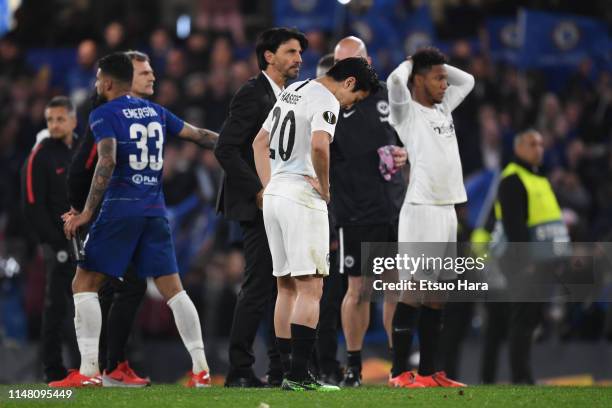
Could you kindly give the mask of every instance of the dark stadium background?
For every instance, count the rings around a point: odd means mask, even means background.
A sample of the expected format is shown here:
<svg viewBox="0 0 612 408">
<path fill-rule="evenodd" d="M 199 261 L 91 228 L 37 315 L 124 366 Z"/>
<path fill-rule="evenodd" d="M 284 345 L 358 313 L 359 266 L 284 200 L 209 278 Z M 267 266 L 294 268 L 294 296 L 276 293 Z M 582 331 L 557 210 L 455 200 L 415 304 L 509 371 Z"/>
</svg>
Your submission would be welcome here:
<svg viewBox="0 0 612 408">
<path fill-rule="evenodd" d="M 608 0 L 463 1 L 353 0 L 347 7 L 332 0 L 173 0 L 82 0 L 18 1 L 0 0 L 0 383 L 31 382 L 42 378 L 37 352 L 44 287 L 41 254 L 24 225 L 20 209 L 19 171 L 41 129 L 45 128 L 44 107 L 53 95 L 67 94 L 79 105 L 92 90 L 96 59 L 114 50 L 138 49 L 150 54 L 156 77 L 154 100 L 195 125 L 220 130 L 231 97 L 240 85 L 257 72 L 253 46 L 256 33 L 274 25 L 296 26 L 306 32 L 310 43 L 299 78 L 313 77 L 317 59 L 332 50 L 335 41 L 347 34 L 357 34 L 365 40 L 380 76 L 384 80 L 392 68 L 419 44 L 432 43 L 450 55 L 451 63 L 475 75 L 476 87 L 454 115 L 465 177 L 470 203 L 458 209 L 463 240 L 482 218 L 482 204 L 496 171 L 511 157 L 513 134 L 530 126 L 541 130 L 545 141 L 545 171 L 552 182 L 574 241 L 612 241 L 612 71 L 610 29 L 612 6 Z M 202 317 L 206 346 L 213 373 L 222 375 L 227 368 L 227 336 L 244 261 L 241 254 L 239 229 L 216 215 L 214 207 L 221 170 L 211 151 L 170 141 L 165 150 L 164 185 L 183 280 Z M 591 300 L 574 304 L 553 303 L 547 307 L 534 352 L 535 374 L 539 380 L 561 378 L 576 383 L 612 380 L 612 310 L 609 304 Z M 156 381 L 174 381 L 190 368 L 167 307 L 152 293 L 143 303 L 131 343 L 133 366 Z M 479 383 L 482 341 L 482 305 L 453 306 L 466 323 L 457 377 L 469 383 Z M 366 340 L 366 378 L 385 379 L 385 339 L 378 313 L 372 313 L 373 321 Z M 512 26 L 520 15 L 527 18 L 525 42 Z M 264 351 L 260 337 L 256 348 L 259 356 L 258 374 L 263 374 Z M 506 354 L 502 352 L 499 380 L 508 380 Z M 78 132 L 82 133 L 86 118 L 80 117 Z M 561 31 L 556 24 L 562 21 L 570 23 Z"/>
</svg>

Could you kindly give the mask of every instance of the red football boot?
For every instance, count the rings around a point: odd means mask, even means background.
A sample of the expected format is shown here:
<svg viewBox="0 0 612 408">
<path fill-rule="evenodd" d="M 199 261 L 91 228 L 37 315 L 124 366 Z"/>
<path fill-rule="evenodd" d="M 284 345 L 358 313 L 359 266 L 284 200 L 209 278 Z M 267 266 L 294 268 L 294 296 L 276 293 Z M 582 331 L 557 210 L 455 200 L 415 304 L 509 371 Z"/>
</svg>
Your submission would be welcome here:
<svg viewBox="0 0 612 408">
<path fill-rule="evenodd" d="M 447 378 L 445 371 L 440 371 L 428 376 L 421 376 L 417 374 L 415 381 L 420 384 L 424 387 L 467 387 L 467 385 L 463 383 Z"/>
<path fill-rule="evenodd" d="M 414 374 L 410 371 L 406 371 L 395 377 L 391 377 L 390 374 L 388 384 L 390 387 L 413 388 L 423 388 L 424 386 L 416 382 L 416 378 Z"/>
<path fill-rule="evenodd" d="M 68 375 L 63 380 L 53 381 L 48 384 L 49 387 L 58 388 L 68 388 L 91 387 L 98 387 L 102 385 L 102 381 L 99 375 L 90 377 L 81 374 L 78 370 L 74 369 L 70 369 Z"/>
<path fill-rule="evenodd" d="M 145 387 L 150 385 L 150 379 L 139 377 L 129 365 L 128 361 L 125 361 L 118 364 L 116 368 L 110 373 L 105 370 L 102 376 L 103 387 L 127 387 L 136 388 Z"/>
<path fill-rule="evenodd" d="M 204 370 L 197 374 L 190 372 L 190 378 L 186 385 L 186 387 L 192 388 L 211 387 L 211 378 L 209 372 Z"/>
</svg>

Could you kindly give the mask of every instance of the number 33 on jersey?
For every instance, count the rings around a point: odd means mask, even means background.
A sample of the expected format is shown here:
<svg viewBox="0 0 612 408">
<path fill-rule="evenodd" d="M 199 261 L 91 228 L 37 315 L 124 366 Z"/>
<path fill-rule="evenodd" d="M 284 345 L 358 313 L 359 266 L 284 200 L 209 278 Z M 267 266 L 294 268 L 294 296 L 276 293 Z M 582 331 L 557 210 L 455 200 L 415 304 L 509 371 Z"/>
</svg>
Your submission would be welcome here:
<svg viewBox="0 0 612 408">
<path fill-rule="evenodd" d="M 108 102 L 91 112 L 89 121 L 96 143 L 105 138 L 115 138 L 117 145 L 116 165 L 102 205 L 102 212 L 109 216 L 126 216 L 130 214 L 143 216 L 165 216 L 164 196 L 161 187 L 161 179 L 163 164 L 163 150 L 166 134 L 178 136 L 185 123 L 163 107 L 146 100 L 127 95 Z"/>
</svg>

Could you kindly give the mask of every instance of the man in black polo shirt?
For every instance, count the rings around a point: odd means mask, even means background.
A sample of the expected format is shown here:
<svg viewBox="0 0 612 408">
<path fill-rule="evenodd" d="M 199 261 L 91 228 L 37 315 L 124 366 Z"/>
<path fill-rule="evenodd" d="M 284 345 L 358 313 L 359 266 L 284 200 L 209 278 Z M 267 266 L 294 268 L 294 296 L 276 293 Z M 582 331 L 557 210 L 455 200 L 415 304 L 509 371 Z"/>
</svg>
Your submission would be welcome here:
<svg viewBox="0 0 612 408">
<path fill-rule="evenodd" d="M 338 230 L 339 241 L 340 271 L 348 274 L 348 287 L 341 308 L 343 330 L 346 338 L 348 363 L 343 386 L 359 386 L 361 382 L 361 350 L 365 333 L 369 324 L 370 301 L 363 297 L 368 292 L 361 271 L 361 242 L 397 242 L 397 226 L 399 213 L 405 194 L 406 185 L 398 169 L 405 165 L 407 156 L 395 131 L 389 124 L 389 108 L 386 85 L 381 90 L 346 110 L 340 112 L 335 139 L 331 146 L 330 174 L 331 188 L 331 205 Z M 365 45 L 361 39 L 354 37 L 346 37 L 337 44 L 334 51 L 335 60 L 358 56 L 369 59 Z M 388 336 L 395 303 L 386 301 L 384 305 L 383 319 Z M 391 167 L 383 165 L 384 157 L 392 161 Z"/>
</svg>

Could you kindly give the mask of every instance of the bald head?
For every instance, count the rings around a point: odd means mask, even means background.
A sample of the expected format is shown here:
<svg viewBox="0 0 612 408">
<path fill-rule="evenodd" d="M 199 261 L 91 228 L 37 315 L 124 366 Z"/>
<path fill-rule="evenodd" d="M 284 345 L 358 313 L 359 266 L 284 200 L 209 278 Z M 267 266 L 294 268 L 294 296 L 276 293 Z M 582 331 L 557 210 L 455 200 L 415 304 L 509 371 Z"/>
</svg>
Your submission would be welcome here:
<svg viewBox="0 0 612 408">
<path fill-rule="evenodd" d="M 353 36 L 349 36 L 340 40 L 336 46 L 334 50 L 334 60 L 339 61 L 351 57 L 361 57 L 366 59 L 370 62 L 365 43 L 357 37 Z"/>
</svg>

